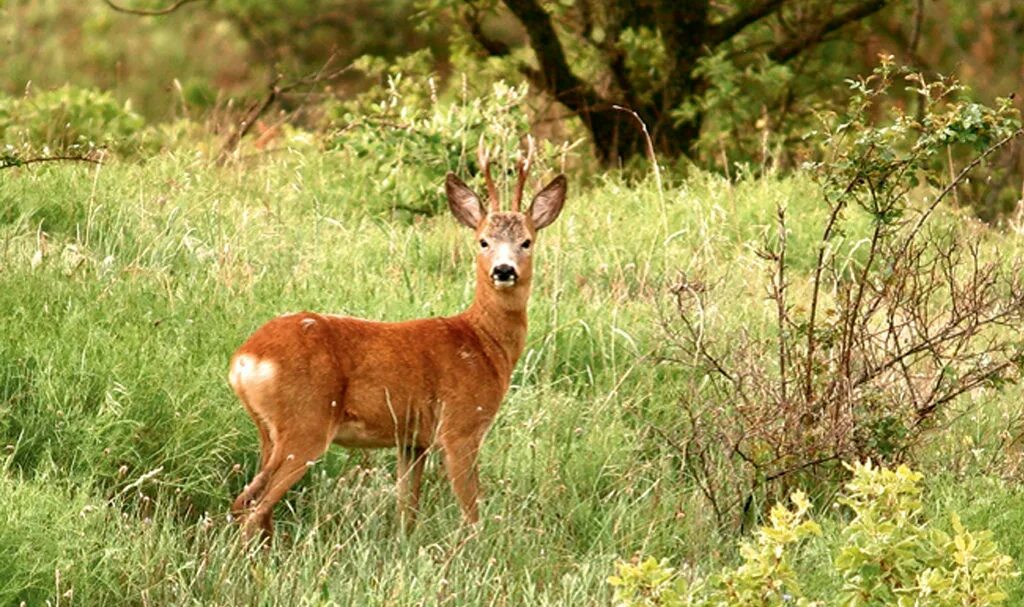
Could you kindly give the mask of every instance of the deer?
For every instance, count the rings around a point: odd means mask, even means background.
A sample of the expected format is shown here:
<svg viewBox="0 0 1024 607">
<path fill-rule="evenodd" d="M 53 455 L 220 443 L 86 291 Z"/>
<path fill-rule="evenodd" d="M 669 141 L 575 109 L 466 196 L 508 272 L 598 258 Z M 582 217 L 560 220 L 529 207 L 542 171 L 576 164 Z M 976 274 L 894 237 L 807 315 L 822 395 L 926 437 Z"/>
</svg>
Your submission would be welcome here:
<svg viewBox="0 0 1024 607">
<path fill-rule="evenodd" d="M 481 140 L 477 157 L 487 186 L 487 207 L 476 193 L 452 172 L 447 173 L 444 186 L 451 215 L 475 233 L 475 289 L 472 303 L 458 315 L 386 322 L 306 311 L 278 316 L 257 329 L 230 358 L 228 382 L 259 430 L 260 468 L 234 501 L 230 511 L 242 524 L 243 538 L 272 537 L 274 506 L 332 444 L 358 449 L 397 448 L 397 488 L 399 517 L 402 528 L 409 531 L 419 510 L 420 487 L 427 453 L 441 451 L 445 472 L 465 524 L 477 524 L 479 490 L 478 453 L 509 388 L 512 372 L 524 349 L 527 335 L 527 308 L 533 276 L 532 262 L 537 232 L 553 223 L 561 212 L 567 192 L 567 178 L 561 173 L 536 193 L 525 213 L 520 206 L 534 151 L 533 138 L 527 137 L 527 152 L 519 154 L 516 183 L 509 211 L 501 211 L 488 153 Z"/>
</svg>

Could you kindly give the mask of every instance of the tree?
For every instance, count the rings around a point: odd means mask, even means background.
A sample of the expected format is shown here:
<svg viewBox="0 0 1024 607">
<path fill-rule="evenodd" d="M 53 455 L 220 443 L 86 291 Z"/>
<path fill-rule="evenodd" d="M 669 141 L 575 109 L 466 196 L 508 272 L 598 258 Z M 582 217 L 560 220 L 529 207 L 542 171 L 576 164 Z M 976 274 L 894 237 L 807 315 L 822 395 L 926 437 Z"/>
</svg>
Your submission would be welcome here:
<svg viewBox="0 0 1024 607">
<path fill-rule="evenodd" d="M 502 8 L 495 3 L 468 2 L 461 8 L 470 35 L 487 55 L 519 61 L 519 69 L 534 86 L 554 98 L 582 120 L 601 160 L 608 165 L 645 151 L 646 142 L 630 108 L 648 127 L 655 152 L 670 156 L 688 155 L 707 116 L 697 103 L 710 84 L 702 61 L 721 53 L 737 66 L 749 65 L 762 57 L 778 64 L 787 64 L 832 39 L 847 26 L 863 20 L 896 2 L 889 0 L 753 0 L 713 3 L 709 0 L 578 0 L 574 2 L 547 3 L 540 0 L 501 0 L 504 7 L 524 28 L 536 64 L 518 59 L 511 44 L 488 32 L 483 17 Z"/>
</svg>

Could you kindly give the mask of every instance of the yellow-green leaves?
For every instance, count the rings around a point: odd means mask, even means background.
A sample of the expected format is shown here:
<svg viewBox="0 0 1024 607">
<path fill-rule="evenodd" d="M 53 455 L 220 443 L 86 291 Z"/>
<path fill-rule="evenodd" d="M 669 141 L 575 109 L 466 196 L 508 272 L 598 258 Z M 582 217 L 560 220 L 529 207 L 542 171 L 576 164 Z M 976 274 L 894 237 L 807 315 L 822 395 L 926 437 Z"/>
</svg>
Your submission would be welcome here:
<svg viewBox="0 0 1024 607">
<path fill-rule="evenodd" d="M 752 540 L 740 544 L 741 565 L 712 577 L 689 584 L 664 561 L 649 558 L 638 565 L 618 564 L 619 575 L 608 579 L 615 588 L 616 605 L 627 607 L 672 607 L 688 605 L 708 607 L 837 606 L 848 607 L 949 607 L 1000 605 L 1008 599 L 1003 584 L 1019 574 L 1011 558 L 1000 552 L 989 531 L 972 532 L 965 528 L 956 512 L 950 515 L 952 536 L 924 517 L 920 474 L 903 465 L 893 469 L 875 466 L 870 462 L 846 467 L 854 474 L 839 502 L 849 508 L 853 517 L 840 533 L 825 540 L 834 556 L 833 565 L 840 591 L 834 596 L 815 600 L 804 596 L 800 583 L 800 572 L 792 565 L 803 541 L 823 536 L 820 526 L 807 515 L 812 506 L 802 491 L 791 495 L 792 509 L 778 503 L 770 512 L 767 524 L 756 531 Z"/>
</svg>

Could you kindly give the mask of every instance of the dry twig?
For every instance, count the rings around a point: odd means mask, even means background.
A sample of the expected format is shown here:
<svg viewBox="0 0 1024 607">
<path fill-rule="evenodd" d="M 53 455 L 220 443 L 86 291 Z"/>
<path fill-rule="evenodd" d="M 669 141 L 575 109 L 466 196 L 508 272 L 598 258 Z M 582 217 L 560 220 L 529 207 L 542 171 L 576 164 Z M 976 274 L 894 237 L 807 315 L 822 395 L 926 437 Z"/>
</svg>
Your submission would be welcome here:
<svg viewBox="0 0 1024 607">
<path fill-rule="evenodd" d="M 174 12 L 183 6 L 200 0 L 177 0 L 172 4 L 162 9 L 155 9 L 151 10 L 143 9 L 135 9 L 118 5 L 110 0 L 103 0 L 109 7 L 116 11 L 128 14 L 143 16 L 160 16 L 169 14 Z"/>
</svg>

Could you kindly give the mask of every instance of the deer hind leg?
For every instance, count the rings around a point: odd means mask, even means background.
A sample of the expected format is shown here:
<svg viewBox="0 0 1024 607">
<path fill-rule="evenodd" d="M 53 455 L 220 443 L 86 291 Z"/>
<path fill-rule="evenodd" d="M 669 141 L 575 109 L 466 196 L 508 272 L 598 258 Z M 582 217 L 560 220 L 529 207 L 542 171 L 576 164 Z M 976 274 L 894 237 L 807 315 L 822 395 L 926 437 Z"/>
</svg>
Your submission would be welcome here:
<svg viewBox="0 0 1024 607">
<path fill-rule="evenodd" d="M 408 533 L 413 528 L 419 507 L 420 491 L 427 450 L 419 447 L 405 446 L 400 446 L 398 454 L 397 479 L 399 517 L 403 529 Z"/>
<path fill-rule="evenodd" d="M 245 398 L 240 395 L 240 399 L 257 426 L 259 434 L 261 454 L 260 461 L 260 469 L 235 500 L 231 508 L 232 514 L 237 517 L 242 515 L 247 508 L 258 499 L 266 485 L 272 470 L 267 466 L 273 447 L 273 439 L 268 426 L 264 420 L 250 407 Z"/>
<path fill-rule="evenodd" d="M 442 445 L 446 470 L 453 491 L 462 511 L 464 519 L 472 525 L 479 521 L 478 506 L 479 486 L 477 460 L 480 445 L 480 441 L 471 438 L 462 440 L 447 442 Z"/>
<path fill-rule="evenodd" d="M 264 471 L 268 472 L 268 477 L 265 481 L 265 488 L 246 518 L 243 527 L 244 538 L 249 538 L 257 531 L 261 531 L 264 537 L 269 537 L 273 531 L 272 516 L 275 505 L 294 484 L 300 480 L 307 470 L 329 447 L 332 435 L 329 428 L 308 425 L 302 428 L 294 428 L 287 432 L 279 432 Z"/>
</svg>

